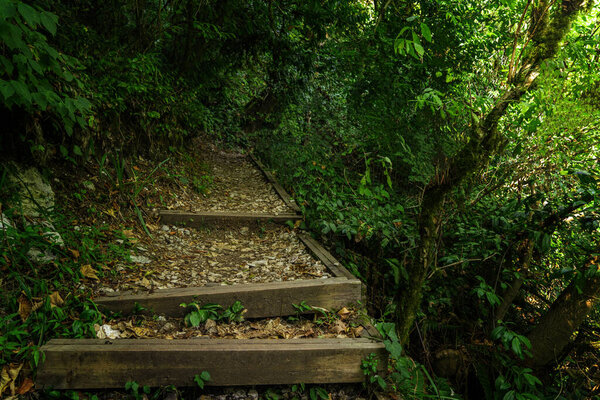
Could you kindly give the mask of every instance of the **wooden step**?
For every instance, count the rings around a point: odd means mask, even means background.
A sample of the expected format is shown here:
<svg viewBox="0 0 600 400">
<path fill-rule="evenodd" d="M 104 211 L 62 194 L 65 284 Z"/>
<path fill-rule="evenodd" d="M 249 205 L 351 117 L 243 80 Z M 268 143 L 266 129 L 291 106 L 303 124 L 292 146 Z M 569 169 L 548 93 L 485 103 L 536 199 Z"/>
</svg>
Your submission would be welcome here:
<svg viewBox="0 0 600 400">
<path fill-rule="evenodd" d="M 209 224 L 224 224 L 228 223 L 232 224 L 264 222 L 286 223 L 288 221 L 293 221 L 302 220 L 303 216 L 295 213 L 279 214 L 250 213 L 246 212 L 218 212 L 214 211 L 196 212 L 192 212 L 173 210 L 160 210 L 159 215 L 162 223 L 170 225 L 184 225 L 188 227 L 196 228 L 205 226 Z"/>
<path fill-rule="evenodd" d="M 146 339 L 121 339 L 113 340 L 91 339 L 53 339 L 41 348 L 46 358 L 38 371 L 36 384 L 38 388 L 73 389 L 124 388 L 127 381 L 134 381 L 141 385 L 156 386 L 167 385 L 194 386 L 193 380 L 195 375 L 205 371 L 210 372 L 211 380 L 206 384 L 219 386 L 292 384 L 296 383 L 317 384 L 363 382 L 365 378 L 360 362 L 373 353 L 379 359 L 378 366 L 382 369 L 386 364 L 386 352 L 383 344 L 367 339 L 257 339 L 247 340 L 199 338 L 180 340 Z"/>
<path fill-rule="evenodd" d="M 263 174 L 267 180 L 273 187 L 283 201 L 289 208 L 298 213 L 302 212 L 301 210 L 294 200 L 277 181 L 274 177 L 272 173 L 268 171 L 264 165 L 254 155 L 250 153 L 249 155 L 252 161 L 256 164 L 259 169 Z"/>
<path fill-rule="evenodd" d="M 354 304 L 361 300 L 361 283 L 358 279 L 334 278 L 253 284 L 248 284 L 165 289 L 156 290 L 151 293 L 145 292 L 135 294 L 126 292 L 116 292 L 111 295 L 94 299 L 95 303 L 103 309 L 128 314 L 134 310 L 136 302 L 143 307 L 158 314 L 176 317 L 185 315 L 185 309 L 179 305 L 183 302 L 188 303 L 194 300 L 202 304 L 213 303 L 226 307 L 239 300 L 247 310 L 245 318 L 259 318 L 292 315 L 297 312 L 292 304 L 299 304 L 303 301 L 310 305 L 335 310 Z"/>
</svg>

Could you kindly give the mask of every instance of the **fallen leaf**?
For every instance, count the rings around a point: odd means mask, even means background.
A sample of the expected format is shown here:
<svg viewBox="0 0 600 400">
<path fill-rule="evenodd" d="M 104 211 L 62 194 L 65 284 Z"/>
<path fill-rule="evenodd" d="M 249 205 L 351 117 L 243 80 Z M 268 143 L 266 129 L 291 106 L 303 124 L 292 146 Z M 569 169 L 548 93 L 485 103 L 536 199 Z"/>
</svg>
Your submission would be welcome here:
<svg viewBox="0 0 600 400">
<path fill-rule="evenodd" d="M 0 395 L 1 397 L 4 391 L 9 385 L 11 381 L 11 379 L 8 373 L 9 366 L 5 365 L 2 370 L 0 374 Z"/>
<path fill-rule="evenodd" d="M 18 312 L 23 322 L 25 322 L 31 313 L 32 311 L 32 304 L 27 297 L 23 294 L 22 293 L 18 300 L 19 306 Z"/>
<path fill-rule="evenodd" d="M 80 270 L 83 276 L 90 279 L 99 280 L 98 276 L 97 276 L 95 271 L 91 265 L 87 264 L 82 266 Z"/>
<path fill-rule="evenodd" d="M 133 230 L 129 229 L 127 229 L 122 231 L 123 235 L 129 238 L 135 237 Z"/>
<path fill-rule="evenodd" d="M 135 336 L 139 338 L 148 337 L 152 336 L 152 331 L 149 329 L 144 327 L 132 326 L 133 327 L 129 328 L 134 334 Z"/>
<path fill-rule="evenodd" d="M 51 307 L 56 307 L 56 306 L 60 307 L 64 304 L 64 300 L 61 297 L 58 291 L 55 291 L 49 296 L 50 298 Z"/>
<path fill-rule="evenodd" d="M 116 214 L 115 210 L 111 208 L 111 209 L 104 211 L 103 212 L 108 215 L 114 218 L 116 218 Z"/>
<path fill-rule="evenodd" d="M 33 380 L 29 377 L 27 377 L 23 382 L 17 391 L 17 394 L 22 395 L 26 394 L 26 393 L 30 392 L 34 385 L 34 384 Z"/>
<path fill-rule="evenodd" d="M 0 397 L 9 386 L 11 395 L 16 395 L 15 382 L 23 365 L 24 364 L 10 364 L 4 366 L 0 375 Z"/>
<path fill-rule="evenodd" d="M 77 259 L 81 256 L 80 255 L 79 251 L 75 249 L 70 249 L 69 247 L 69 250 L 72 254 L 75 259 Z"/>
<path fill-rule="evenodd" d="M 152 286 L 151 282 L 146 278 L 144 277 L 140 282 L 139 284 L 144 287 L 148 289 L 150 289 Z"/>
<path fill-rule="evenodd" d="M 364 329 L 362 326 L 359 326 L 352 329 L 353 331 L 353 336 L 356 337 L 360 337 Z"/>
<path fill-rule="evenodd" d="M 154 232 L 152 231 L 156 231 L 160 228 L 158 226 L 150 223 L 146 223 L 146 225 L 149 231 Z"/>
<path fill-rule="evenodd" d="M 336 320 L 336 321 L 333 327 L 333 330 L 338 334 L 345 332 L 347 328 L 345 323 L 340 320 Z"/>
<path fill-rule="evenodd" d="M 346 307 L 343 307 L 343 308 L 339 310 L 337 314 L 344 320 L 348 318 L 351 313 Z"/>
</svg>

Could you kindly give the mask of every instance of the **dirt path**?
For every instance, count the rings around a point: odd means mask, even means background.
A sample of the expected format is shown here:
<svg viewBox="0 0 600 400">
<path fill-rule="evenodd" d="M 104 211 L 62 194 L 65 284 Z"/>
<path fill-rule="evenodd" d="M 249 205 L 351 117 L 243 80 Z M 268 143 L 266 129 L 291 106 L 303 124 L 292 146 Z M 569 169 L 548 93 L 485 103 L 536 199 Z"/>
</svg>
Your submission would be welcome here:
<svg viewBox="0 0 600 400">
<path fill-rule="evenodd" d="M 293 212 L 277 194 L 273 187 L 265 178 L 263 174 L 246 155 L 233 152 L 214 150 L 204 154 L 203 160 L 206 169 L 210 174 L 201 184 L 206 185 L 206 195 L 198 194 L 187 197 L 173 197 L 167 204 L 166 209 L 197 212 L 202 211 L 229 211 L 280 214 Z"/>
<path fill-rule="evenodd" d="M 119 274 L 115 276 L 108 276 L 93 286 L 97 294 L 106 294 L 114 291 L 158 289 L 212 285 L 227 285 L 245 283 L 257 283 L 290 281 L 300 279 L 320 279 L 332 277 L 324 265 L 312 256 L 298 238 L 296 232 L 284 226 L 272 224 L 267 224 L 260 227 L 209 227 L 202 229 L 191 229 L 164 225 L 154 234 L 152 239 L 146 237 L 138 247 L 137 255 L 132 256 L 132 263 L 117 267 Z"/>
</svg>

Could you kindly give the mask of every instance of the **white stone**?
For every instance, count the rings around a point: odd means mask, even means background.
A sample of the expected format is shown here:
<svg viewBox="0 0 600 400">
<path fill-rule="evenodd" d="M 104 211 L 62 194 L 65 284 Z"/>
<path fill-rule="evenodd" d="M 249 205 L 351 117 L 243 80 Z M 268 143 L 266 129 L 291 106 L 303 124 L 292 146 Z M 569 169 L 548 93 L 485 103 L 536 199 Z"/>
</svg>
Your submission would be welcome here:
<svg viewBox="0 0 600 400">
<path fill-rule="evenodd" d="M 33 262 L 41 264 L 45 264 L 50 262 L 56 259 L 56 256 L 47 250 L 43 252 L 37 248 L 34 247 L 29 249 L 27 253 L 28 258 Z"/>
<path fill-rule="evenodd" d="M 149 258 L 145 256 L 137 256 L 134 255 L 130 256 L 132 262 L 142 264 L 147 264 L 152 262 L 153 261 Z"/>
<path fill-rule="evenodd" d="M 53 190 L 36 168 L 31 167 L 26 170 L 16 164 L 13 164 L 16 174 L 9 177 L 9 181 L 13 184 L 18 187 L 20 198 L 20 204 L 15 205 L 18 209 L 22 209 L 23 215 L 35 217 L 39 217 L 41 212 L 45 212 L 48 208 L 53 208 L 55 204 L 55 198 Z"/>
</svg>

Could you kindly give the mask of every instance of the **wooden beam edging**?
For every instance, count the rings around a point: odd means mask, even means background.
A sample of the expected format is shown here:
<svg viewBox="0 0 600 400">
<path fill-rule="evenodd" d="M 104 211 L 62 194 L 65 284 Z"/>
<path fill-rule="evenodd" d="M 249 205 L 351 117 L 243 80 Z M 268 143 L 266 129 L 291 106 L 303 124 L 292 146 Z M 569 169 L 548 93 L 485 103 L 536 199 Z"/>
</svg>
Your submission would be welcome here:
<svg viewBox="0 0 600 400">
<path fill-rule="evenodd" d="M 228 285 L 166 289 L 159 289 L 152 292 L 131 293 L 127 292 L 116 292 L 111 295 L 94 299 L 95 303 L 100 307 L 106 310 L 128 314 L 134 311 L 136 303 L 148 310 L 155 313 L 175 317 L 183 317 L 187 311 L 179 305 L 195 300 L 201 303 L 215 303 L 227 308 L 236 301 L 240 301 L 247 310 L 245 318 L 260 318 L 293 315 L 297 313 L 292 304 L 299 304 L 303 301 L 312 306 L 336 310 L 349 305 L 354 304 L 361 300 L 361 282 L 357 280 L 351 280 L 343 278 L 333 278 L 252 284 Z"/>
<path fill-rule="evenodd" d="M 301 210 L 292 197 L 285 190 L 278 182 L 274 177 L 272 173 L 268 171 L 262 162 L 251 153 L 248 153 L 249 157 L 263 174 L 267 180 L 273 187 L 279 196 L 288 207 L 300 215 Z"/>
<path fill-rule="evenodd" d="M 357 280 L 357 278 L 340 263 L 317 241 L 308 234 L 306 233 L 298 233 L 298 238 L 307 246 L 317 259 L 318 259 L 337 277 L 345 277 L 351 280 Z"/>
<path fill-rule="evenodd" d="M 302 215 L 294 214 L 274 214 L 238 212 L 215 212 L 211 211 L 201 212 L 192 212 L 172 210 L 160 210 L 159 215 L 162 223 L 175 225 L 180 224 L 195 228 L 204 226 L 208 223 L 222 222 L 235 223 L 250 223 L 259 221 L 266 222 L 272 221 L 278 223 L 284 223 L 290 221 L 302 220 Z"/>
<path fill-rule="evenodd" d="M 379 360 L 378 365 L 383 375 L 388 355 L 383 344 L 366 339 L 253 339 L 198 339 L 118 339 L 114 340 L 96 339 L 53 339 L 41 348 L 46 358 L 38 370 L 36 388 L 75 389 L 123 388 L 128 380 L 155 387 L 165 385 L 194 386 L 194 376 L 208 370 L 212 378 L 206 385 L 219 386 L 294 384 L 299 383 L 315 384 L 364 382 L 365 378 L 360 362 L 373 353 Z"/>
</svg>

